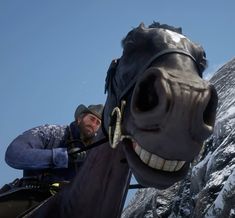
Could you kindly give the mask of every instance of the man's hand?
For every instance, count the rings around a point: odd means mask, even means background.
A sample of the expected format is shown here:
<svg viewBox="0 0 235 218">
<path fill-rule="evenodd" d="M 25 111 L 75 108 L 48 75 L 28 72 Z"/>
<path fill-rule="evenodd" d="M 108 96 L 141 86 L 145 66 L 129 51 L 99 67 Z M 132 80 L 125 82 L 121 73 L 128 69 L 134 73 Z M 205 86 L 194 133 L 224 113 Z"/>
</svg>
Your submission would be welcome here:
<svg viewBox="0 0 235 218">
<path fill-rule="evenodd" d="M 85 159 L 87 155 L 86 151 L 83 151 L 80 153 L 77 152 L 81 149 L 77 147 L 74 148 L 68 149 L 68 152 L 69 162 L 75 163 L 79 162 L 83 162 Z"/>
</svg>

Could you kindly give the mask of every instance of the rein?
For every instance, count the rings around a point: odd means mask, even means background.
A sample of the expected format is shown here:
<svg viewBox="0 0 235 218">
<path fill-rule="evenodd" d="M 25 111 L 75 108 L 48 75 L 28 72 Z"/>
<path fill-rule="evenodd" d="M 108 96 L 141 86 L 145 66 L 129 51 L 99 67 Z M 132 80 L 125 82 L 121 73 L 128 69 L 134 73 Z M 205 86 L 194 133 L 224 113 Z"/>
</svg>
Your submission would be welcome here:
<svg viewBox="0 0 235 218">
<path fill-rule="evenodd" d="M 73 148 L 76 149 L 72 152 L 77 153 L 81 153 L 83 152 L 91 149 L 101 145 L 107 142 L 108 142 L 108 138 L 106 137 L 103 138 L 91 144 L 86 146 L 87 147 L 79 148 Z"/>
</svg>

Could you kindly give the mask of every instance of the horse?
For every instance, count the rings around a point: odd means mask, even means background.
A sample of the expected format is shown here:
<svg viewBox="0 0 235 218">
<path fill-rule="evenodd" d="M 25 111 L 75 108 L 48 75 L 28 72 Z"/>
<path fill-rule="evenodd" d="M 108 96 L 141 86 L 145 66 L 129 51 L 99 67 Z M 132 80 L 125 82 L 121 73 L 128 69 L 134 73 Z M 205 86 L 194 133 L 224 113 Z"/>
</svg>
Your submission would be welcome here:
<svg viewBox="0 0 235 218">
<path fill-rule="evenodd" d="M 137 27 L 132 29 L 122 41 L 123 53 L 120 58 L 112 61 L 107 73 L 105 88 L 107 95 L 102 119 L 103 129 L 99 134 L 100 139 L 105 135 L 110 138 L 108 142 L 90 150 L 86 161 L 72 182 L 57 194 L 29 213 L 26 217 L 74 217 L 93 218 L 120 217 L 130 182 L 131 172 L 135 177 L 138 183 L 145 187 L 154 187 L 160 189 L 166 189 L 186 176 L 191 162 L 196 158 L 202 147 L 204 140 L 213 132 L 218 98 L 215 89 L 209 82 L 202 79 L 203 72 L 207 65 L 206 54 L 201 45 L 191 41 L 183 35 L 180 28 L 164 25 L 155 22 L 147 27 L 142 23 Z"/>
</svg>

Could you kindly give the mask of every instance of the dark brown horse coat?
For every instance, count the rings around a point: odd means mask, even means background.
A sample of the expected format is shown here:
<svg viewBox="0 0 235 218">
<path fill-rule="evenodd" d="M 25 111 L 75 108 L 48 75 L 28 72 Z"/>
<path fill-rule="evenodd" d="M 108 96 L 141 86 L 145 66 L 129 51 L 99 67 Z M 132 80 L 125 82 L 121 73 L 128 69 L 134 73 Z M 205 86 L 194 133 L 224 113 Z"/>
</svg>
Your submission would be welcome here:
<svg viewBox="0 0 235 218">
<path fill-rule="evenodd" d="M 73 183 L 51 199 L 40 208 L 33 213 L 30 217 L 52 217 L 50 218 L 76 217 L 88 218 L 97 217 L 119 217 L 123 208 L 124 200 L 126 196 L 130 178 L 130 172 L 129 167 L 125 160 L 124 152 L 121 146 L 116 150 L 113 150 L 108 144 L 104 144 L 91 150 L 86 161 L 73 182 Z"/>
</svg>

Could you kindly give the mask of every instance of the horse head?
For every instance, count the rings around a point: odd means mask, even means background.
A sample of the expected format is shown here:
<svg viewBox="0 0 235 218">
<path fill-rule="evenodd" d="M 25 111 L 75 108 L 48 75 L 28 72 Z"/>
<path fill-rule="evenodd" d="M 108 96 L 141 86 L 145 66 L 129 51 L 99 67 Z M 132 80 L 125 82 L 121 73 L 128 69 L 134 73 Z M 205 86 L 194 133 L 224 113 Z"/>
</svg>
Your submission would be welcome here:
<svg viewBox="0 0 235 218">
<path fill-rule="evenodd" d="M 188 171 L 191 162 L 196 158 L 200 151 L 204 141 L 213 131 L 215 119 L 217 102 L 217 95 L 215 89 L 209 82 L 202 79 L 202 74 L 207 64 L 204 50 L 201 46 L 191 41 L 181 33 L 181 29 L 174 28 L 166 25 L 162 25 L 155 23 L 147 28 L 142 24 L 128 33 L 126 37 L 122 40 L 123 51 L 121 58 L 112 62 L 107 73 L 106 84 L 106 89 L 108 93 L 104 110 L 103 123 L 105 129 L 110 135 L 110 142 L 113 147 L 119 146 L 123 146 L 127 161 L 135 177 L 139 183 L 146 187 L 166 188 L 185 177 Z"/>
</svg>

